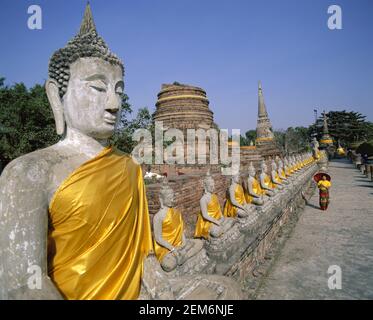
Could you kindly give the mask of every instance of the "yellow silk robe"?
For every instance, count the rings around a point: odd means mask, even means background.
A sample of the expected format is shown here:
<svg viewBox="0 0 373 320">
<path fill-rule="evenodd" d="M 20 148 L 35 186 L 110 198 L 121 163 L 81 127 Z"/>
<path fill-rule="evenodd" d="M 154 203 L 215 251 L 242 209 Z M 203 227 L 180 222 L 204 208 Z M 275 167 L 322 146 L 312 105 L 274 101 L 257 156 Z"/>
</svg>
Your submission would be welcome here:
<svg viewBox="0 0 373 320">
<path fill-rule="evenodd" d="M 153 250 L 149 216 L 144 184 L 140 166 L 134 163 L 131 157 L 112 147 L 107 147 L 101 153 L 78 168 L 59 186 L 52 199 L 49 208 L 48 263 L 48 274 L 59 290 L 66 299 L 137 299 L 140 290 L 143 265 L 143 261 L 149 252 Z"/>
<path fill-rule="evenodd" d="M 182 238 L 184 230 L 184 225 L 182 217 L 180 211 L 173 208 L 169 208 L 163 221 L 162 226 L 162 235 L 163 239 L 169 243 L 174 247 L 178 247 L 178 246 L 182 245 Z M 165 255 L 170 252 L 168 249 L 160 245 L 154 240 L 154 249 L 156 256 L 159 261 L 162 261 Z"/>
<path fill-rule="evenodd" d="M 204 219 L 204 218 L 201 211 L 198 215 L 194 237 L 199 238 L 204 237 L 202 238 L 208 239 L 210 230 L 212 223 Z M 209 216 L 213 218 L 218 220 L 221 219 L 222 215 L 221 209 L 218 198 L 215 194 L 212 194 L 209 202 L 207 206 L 207 211 Z"/>
<path fill-rule="evenodd" d="M 237 215 L 237 207 L 234 206 L 231 201 L 230 198 L 227 198 L 225 205 L 223 214 L 224 214 L 225 217 L 236 217 Z M 235 198 L 238 203 L 242 205 L 246 203 L 244 191 L 241 185 L 237 184 L 236 188 L 235 189 Z"/>
<path fill-rule="evenodd" d="M 266 175 L 264 179 L 264 183 L 268 188 L 275 189 L 276 187 L 276 186 L 271 180 L 270 176 Z"/>
<path fill-rule="evenodd" d="M 252 188 L 254 192 L 255 193 L 260 196 L 267 194 L 264 192 L 266 191 L 262 189 L 259 182 L 255 178 L 253 179 Z M 253 196 L 250 195 L 248 191 L 244 193 L 246 194 L 245 195 L 246 203 L 252 203 L 253 199 Z"/>
<path fill-rule="evenodd" d="M 281 183 L 282 183 L 282 180 L 276 171 L 275 178 L 276 182 Z"/>
<path fill-rule="evenodd" d="M 285 171 L 287 177 L 291 176 L 292 172 L 291 173 L 291 168 L 288 167 Z"/>
</svg>

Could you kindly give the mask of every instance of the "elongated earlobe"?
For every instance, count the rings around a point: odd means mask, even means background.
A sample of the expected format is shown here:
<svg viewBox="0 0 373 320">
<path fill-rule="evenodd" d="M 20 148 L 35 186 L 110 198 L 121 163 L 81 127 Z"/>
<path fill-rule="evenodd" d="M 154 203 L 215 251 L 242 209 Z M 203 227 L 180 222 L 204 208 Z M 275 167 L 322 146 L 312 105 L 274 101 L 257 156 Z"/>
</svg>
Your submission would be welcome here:
<svg viewBox="0 0 373 320">
<path fill-rule="evenodd" d="M 58 135 L 63 135 L 65 130 L 65 122 L 62 103 L 59 95 L 59 91 L 58 86 L 56 81 L 52 79 L 48 79 L 45 85 L 46 93 L 54 115 L 56 127 L 56 131 Z"/>
</svg>

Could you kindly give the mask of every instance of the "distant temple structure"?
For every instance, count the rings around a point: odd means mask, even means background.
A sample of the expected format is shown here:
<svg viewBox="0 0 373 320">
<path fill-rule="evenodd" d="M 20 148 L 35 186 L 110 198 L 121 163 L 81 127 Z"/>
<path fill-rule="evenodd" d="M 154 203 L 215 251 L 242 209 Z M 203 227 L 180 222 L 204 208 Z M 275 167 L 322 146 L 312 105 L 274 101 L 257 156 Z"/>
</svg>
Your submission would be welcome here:
<svg viewBox="0 0 373 320">
<path fill-rule="evenodd" d="M 263 92 L 261 83 L 259 80 L 258 89 L 258 115 L 256 132 L 257 134 L 256 141 L 256 145 L 258 148 L 258 150 L 262 156 L 273 156 L 278 155 L 281 153 L 276 143 L 271 123 L 269 118 L 264 100 Z"/>
<path fill-rule="evenodd" d="M 327 119 L 328 119 L 325 111 L 324 110 L 323 117 L 323 134 L 320 140 L 320 143 L 322 147 L 327 147 L 333 145 L 333 140 L 329 133 Z"/>
<path fill-rule="evenodd" d="M 194 86 L 176 83 L 170 84 L 163 84 L 161 90 L 158 94 L 158 99 L 156 103 L 156 110 L 153 116 L 153 121 L 163 121 L 163 126 L 166 128 L 174 128 L 182 130 L 189 129 L 208 129 L 215 126 L 213 120 L 213 113 L 209 108 L 209 101 L 204 90 L 201 88 Z"/>
</svg>

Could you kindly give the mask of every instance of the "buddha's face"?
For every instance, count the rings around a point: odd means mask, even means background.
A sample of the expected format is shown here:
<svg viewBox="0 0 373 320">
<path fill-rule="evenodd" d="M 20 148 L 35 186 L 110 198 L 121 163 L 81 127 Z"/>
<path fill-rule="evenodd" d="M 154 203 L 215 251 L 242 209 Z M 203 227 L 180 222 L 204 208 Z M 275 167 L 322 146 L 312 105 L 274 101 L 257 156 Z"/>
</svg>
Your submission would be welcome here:
<svg viewBox="0 0 373 320">
<path fill-rule="evenodd" d="M 161 201 L 164 206 L 169 207 L 174 207 L 175 205 L 175 195 L 173 190 L 167 190 L 165 193 L 164 191 L 162 195 L 161 193 Z"/>
<path fill-rule="evenodd" d="M 324 177 L 323 175 L 322 180 L 326 181 L 327 179 L 325 175 Z"/>
<path fill-rule="evenodd" d="M 204 183 L 205 189 L 207 192 L 212 193 L 213 193 L 215 188 L 214 181 L 212 178 L 207 178 L 209 179 L 206 179 Z"/>
<path fill-rule="evenodd" d="M 236 175 L 234 175 L 232 179 L 233 182 L 237 184 L 241 183 L 240 182 L 240 175 L 238 174 Z"/>
<path fill-rule="evenodd" d="M 99 58 L 81 58 L 70 65 L 70 77 L 67 89 L 62 101 L 65 119 L 67 126 L 75 129 L 88 136 L 98 139 L 104 139 L 108 138 L 113 134 L 118 118 L 121 106 L 122 95 L 124 86 L 121 67 L 117 65 L 111 65 L 110 63 Z"/>
<path fill-rule="evenodd" d="M 267 167 L 265 163 L 262 163 L 261 167 L 261 171 L 264 173 L 268 172 L 267 171 Z"/>
<path fill-rule="evenodd" d="M 249 168 L 248 172 L 251 177 L 254 177 L 256 172 L 255 173 L 255 168 L 253 167 L 249 167 Z"/>
<path fill-rule="evenodd" d="M 277 166 L 275 162 L 272 162 L 272 166 L 271 164 L 272 168 L 272 170 L 276 170 L 277 168 Z"/>
</svg>

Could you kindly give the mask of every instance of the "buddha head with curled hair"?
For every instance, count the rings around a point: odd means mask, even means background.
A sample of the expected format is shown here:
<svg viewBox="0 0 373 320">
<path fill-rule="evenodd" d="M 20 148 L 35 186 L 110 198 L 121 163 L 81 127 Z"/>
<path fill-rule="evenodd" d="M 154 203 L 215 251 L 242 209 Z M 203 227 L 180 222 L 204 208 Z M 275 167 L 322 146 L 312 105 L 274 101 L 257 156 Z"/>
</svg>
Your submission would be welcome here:
<svg viewBox="0 0 373 320">
<path fill-rule="evenodd" d="M 170 207 L 170 208 L 175 206 L 175 195 L 174 191 L 169 184 L 168 180 L 165 176 L 163 179 L 163 180 L 159 195 L 159 200 L 162 206 Z"/>
<path fill-rule="evenodd" d="M 55 117 L 57 133 L 62 136 L 68 128 L 78 131 L 83 134 L 98 139 L 107 139 L 113 134 L 120 112 L 124 87 L 123 79 L 124 71 L 123 64 L 116 55 L 112 53 L 104 41 L 97 33 L 89 4 L 87 4 L 79 33 L 69 41 L 65 47 L 58 50 L 51 57 L 48 70 L 49 78 L 46 83 L 46 92 Z"/>
</svg>

